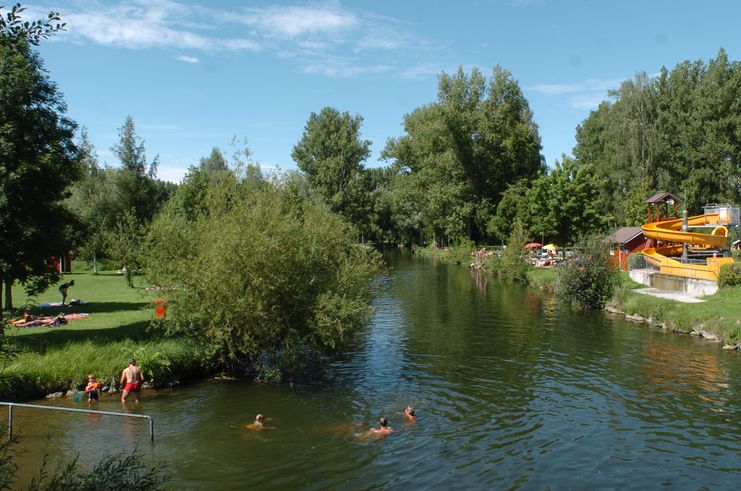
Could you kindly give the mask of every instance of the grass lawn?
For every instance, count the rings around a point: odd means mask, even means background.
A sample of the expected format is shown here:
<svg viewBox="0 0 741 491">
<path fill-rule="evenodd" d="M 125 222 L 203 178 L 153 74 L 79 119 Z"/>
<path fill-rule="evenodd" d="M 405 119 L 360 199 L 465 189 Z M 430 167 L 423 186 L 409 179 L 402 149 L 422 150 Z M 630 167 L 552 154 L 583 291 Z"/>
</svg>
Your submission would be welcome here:
<svg viewBox="0 0 741 491">
<path fill-rule="evenodd" d="M 34 314 L 55 315 L 62 313 L 89 313 L 89 317 L 84 319 L 70 320 L 66 326 L 56 327 L 9 328 L 7 332 L 12 335 L 25 336 L 57 342 L 101 337 L 119 339 L 138 335 L 154 316 L 154 308 L 151 302 L 156 298 L 156 294 L 145 290 L 146 285 L 142 277 L 135 277 L 134 284 L 136 288 L 129 288 L 124 278 L 111 271 L 106 271 L 95 275 L 90 272 L 66 274 L 61 282 L 75 281 L 75 285 L 68 289 L 68 301 L 73 298 L 82 300 L 86 304 L 75 306 L 45 307 L 41 308 L 36 306 L 44 303 L 61 302 L 61 297 L 55 284 L 36 298 L 27 298 L 21 286 L 14 286 L 13 291 L 14 306 L 19 309 L 28 302 Z"/>
<path fill-rule="evenodd" d="M 60 302 L 61 298 L 56 285 L 34 299 L 27 299 L 22 287 L 13 287 L 14 304 L 18 309 L 28 302 L 35 314 L 51 315 L 75 313 L 89 313 L 89 318 L 69 320 L 67 325 L 59 327 L 6 328 L 5 332 L 20 353 L 4 366 L 0 365 L 0 401 L 18 401 L 43 397 L 46 393 L 78 387 L 85 382 L 87 373 L 94 373 L 105 383 L 115 381 L 129 358 L 135 357 L 148 380 L 160 385 L 200 374 L 209 362 L 207 357 L 196 343 L 187 339 L 167 339 L 160 330 L 148 328 L 155 315 L 155 308 L 152 302 L 157 296 L 156 292 L 147 292 L 144 278 L 134 277 L 134 288 L 129 288 L 124 278 L 111 271 L 96 274 L 85 271 L 66 275 L 62 281 L 74 280 L 76 284 L 68 289 L 68 300 L 75 298 L 84 301 L 83 305 L 60 307 L 35 307 L 43 303 Z"/>
<path fill-rule="evenodd" d="M 630 292 L 628 288 L 624 287 L 616 290 L 611 304 L 623 311 L 630 314 L 637 314 L 655 321 L 665 323 L 667 327 L 683 331 L 688 331 L 698 328 L 717 334 L 722 341 L 731 344 L 741 341 L 741 287 L 730 287 L 722 289 L 716 294 L 704 298 L 705 302 L 699 303 L 683 303 Z"/>
</svg>

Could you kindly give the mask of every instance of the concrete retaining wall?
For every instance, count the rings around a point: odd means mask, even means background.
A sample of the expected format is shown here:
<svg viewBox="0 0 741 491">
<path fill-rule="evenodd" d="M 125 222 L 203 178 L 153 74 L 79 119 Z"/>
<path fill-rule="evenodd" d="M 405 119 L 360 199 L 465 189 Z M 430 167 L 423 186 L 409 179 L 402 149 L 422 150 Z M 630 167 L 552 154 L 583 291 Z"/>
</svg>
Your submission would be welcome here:
<svg viewBox="0 0 741 491">
<path fill-rule="evenodd" d="M 633 281 L 661 290 L 681 292 L 687 295 L 695 297 L 711 295 L 716 293 L 718 289 L 717 282 L 706 280 L 694 279 L 662 274 L 657 271 L 648 269 L 636 269 L 628 272 Z"/>
</svg>

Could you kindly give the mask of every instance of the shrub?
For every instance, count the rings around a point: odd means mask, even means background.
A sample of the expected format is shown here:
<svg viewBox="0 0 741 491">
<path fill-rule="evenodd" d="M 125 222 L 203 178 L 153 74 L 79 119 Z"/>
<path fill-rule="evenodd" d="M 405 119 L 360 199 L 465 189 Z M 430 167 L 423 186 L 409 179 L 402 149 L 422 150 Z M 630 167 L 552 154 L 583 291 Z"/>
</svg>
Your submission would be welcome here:
<svg viewBox="0 0 741 491">
<path fill-rule="evenodd" d="M 465 238 L 459 239 L 449 248 L 449 262 L 462 265 L 467 266 L 472 262 L 471 252 L 476 250 L 476 246 L 475 242 Z"/>
<path fill-rule="evenodd" d="M 719 288 L 738 286 L 741 286 L 741 263 L 735 262 L 730 264 L 724 264 L 721 268 L 718 278 L 718 284 Z"/>
<path fill-rule="evenodd" d="M 600 309 L 604 307 L 612 295 L 615 286 L 619 280 L 618 271 L 610 263 L 608 244 L 596 237 L 588 237 L 576 246 L 577 254 L 559 269 L 556 288 L 557 295 L 563 300 L 576 303 L 583 306 Z"/>
<path fill-rule="evenodd" d="M 508 240 L 507 246 L 501 256 L 499 263 L 495 267 L 499 277 L 509 280 L 527 283 L 528 279 L 528 273 L 533 267 L 528 257 L 527 251 L 523 247 L 527 240 L 523 225 L 518 221 L 514 226 Z"/>
<path fill-rule="evenodd" d="M 314 357 L 332 353 L 356 329 L 365 323 L 370 313 L 370 284 L 381 269 L 380 255 L 371 248 L 354 243 L 354 234 L 349 225 L 322 205 L 308 200 L 299 200 L 273 183 L 257 190 L 227 180 L 209 189 L 198 212 L 189 217 L 168 206 L 150 227 L 148 269 L 154 283 L 170 288 L 163 292 L 168 304 L 168 319 L 164 324 L 171 334 L 191 335 L 204 342 L 220 360 L 236 369 L 245 366 L 274 378 L 275 366 L 283 373 L 295 372 Z M 166 373 L 168 367 L 159 366 Z"/>
</svg>

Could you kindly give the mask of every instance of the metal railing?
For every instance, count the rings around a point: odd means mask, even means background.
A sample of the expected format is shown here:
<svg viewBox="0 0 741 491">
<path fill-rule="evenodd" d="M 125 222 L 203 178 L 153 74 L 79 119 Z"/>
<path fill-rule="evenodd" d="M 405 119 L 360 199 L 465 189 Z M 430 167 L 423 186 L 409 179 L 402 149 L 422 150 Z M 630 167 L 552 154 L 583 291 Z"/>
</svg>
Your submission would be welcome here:
<svg viewBox="0 0 741 491">
<path fill-rule="evenodd" d="M 0 406 L 8 406 L 9 410 L 9 417 L 8 434 L 9 438 L 12 438 L 13 428 L 13 407 L 19 407 L 52 410 L 71 412 L 87 413 L 138 418 L 144 418 L 149 420 L 150 439 L 154 442 L 154 422 L 151 416 L 145 415 L 122 413 L 107 411 L 103 411 L 82 409 L 48 406 L 6 402 L 0 402 Z"/>
</svg>

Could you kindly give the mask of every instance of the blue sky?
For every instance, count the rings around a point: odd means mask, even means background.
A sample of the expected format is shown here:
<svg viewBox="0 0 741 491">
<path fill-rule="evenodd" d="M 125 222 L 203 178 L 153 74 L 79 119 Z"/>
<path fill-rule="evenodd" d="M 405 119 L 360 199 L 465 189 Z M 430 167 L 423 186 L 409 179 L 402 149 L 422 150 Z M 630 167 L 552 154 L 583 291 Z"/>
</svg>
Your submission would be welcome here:
<svg viewBox="0 0 741 491">
<path fill-rule="evenodd" d="M 403 115 L 436 99 L 438 73 L 478 67 L 488 77 L 497 63 L 511 71 L 529 101 L 542 138 L 543 153 L 549 166 L 573 149 L 575 128 L 607 96 L 607 91 L 641 70 L 651 74 L 682 61 L 713 58 L 722 46 L 733 61 L 741 58 L 740 1 L 631 1 L 465 0 L 458 1 L 404 0 L 292 2 L 181 1 L 155 0 L 126 2 L 85 0 L 26 4 L 28 17 L 40 17 L 51 9 L 61 12 L 69 30 L 44 42 L 39 49 L 52 79 L 58 83 L 68 105 L 69 115 L 87 129 L 102 162 L 117 165 L 110 150 L 127 115 L 132 115 L 149 157 L 160 154 L 159 178 L 176 181 L 216 145 L 230 154 L 232 137 L 247 138 L 255 160 L 265 168 L 295 169 L 290 149 L 300 140 L 308 115 L 327 106 L 363 116 L 362 136 L 373 142 L 368 166 L 386 165 L 377 159 L 388 138 L 402 136 Z"/>
</svg>

